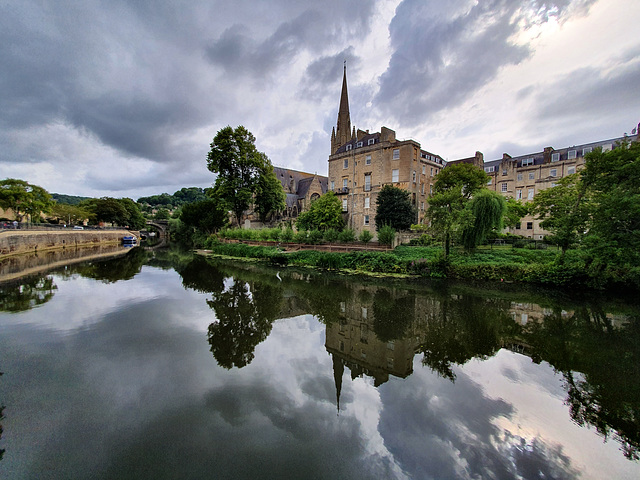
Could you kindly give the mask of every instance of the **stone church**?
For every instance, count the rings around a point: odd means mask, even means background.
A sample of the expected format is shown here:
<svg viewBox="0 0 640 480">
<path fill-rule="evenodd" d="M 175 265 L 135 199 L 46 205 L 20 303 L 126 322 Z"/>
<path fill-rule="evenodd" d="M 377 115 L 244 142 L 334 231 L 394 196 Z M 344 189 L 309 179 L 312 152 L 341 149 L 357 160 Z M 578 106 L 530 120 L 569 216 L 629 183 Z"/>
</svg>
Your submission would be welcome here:
<svg viewBox="0 0 640 480">
<path fill-rule="evenodd" d="M 414 140 L 397 140 L 395 131 L 383 126 L 379 132 L 373 132 L 352 128 L 349 109 L 346 69 L 345 65 L 336 127 L 332 130 L 331 141 L 331 150 L 329 158 L 329 189 L 335 192 L 341 200 L 343 214 L 348 228 L 352 228 L 357 234 L 368 229 L 375 235 L 376 198 L 383 185 L 392 185 L 408 191 L 412 202 L 418 212 L 416 223 L 422 222 L 425 217 L 428 196 L 432 193 L 435 177 L 445 164 L 443 157 L 422 149 L 420 143 Z"/>
</svg>

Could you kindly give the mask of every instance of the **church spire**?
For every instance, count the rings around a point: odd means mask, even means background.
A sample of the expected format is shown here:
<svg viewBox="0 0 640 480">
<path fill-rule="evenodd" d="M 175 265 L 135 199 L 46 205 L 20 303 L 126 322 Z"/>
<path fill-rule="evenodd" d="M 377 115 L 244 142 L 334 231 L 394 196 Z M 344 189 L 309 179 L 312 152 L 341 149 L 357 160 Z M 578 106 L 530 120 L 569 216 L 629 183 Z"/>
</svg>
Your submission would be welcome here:
<svg viewBox="0 0 640 480">
<path fill-rule="evenodd" d="M 335 141 L 333 138 L 331 148 L 332 154 L 335 153 L 338 148 L 351 140 L 351 126 L 349 108 L 346 71 L 346 59 L 344 63 L 343 79 L 341 95 L 338 115 Z"/>
<path fill-rule="evenodd" d="M 342 379 L 344 372 L 344 365 L 341 359 L 332 353 L 331 355 L 332 357 L 333 367 L 334 379 L 336 390 L 336 402 L 338 415 L 340 411 L 340 398 L 342 383 Z"/>
</svg>

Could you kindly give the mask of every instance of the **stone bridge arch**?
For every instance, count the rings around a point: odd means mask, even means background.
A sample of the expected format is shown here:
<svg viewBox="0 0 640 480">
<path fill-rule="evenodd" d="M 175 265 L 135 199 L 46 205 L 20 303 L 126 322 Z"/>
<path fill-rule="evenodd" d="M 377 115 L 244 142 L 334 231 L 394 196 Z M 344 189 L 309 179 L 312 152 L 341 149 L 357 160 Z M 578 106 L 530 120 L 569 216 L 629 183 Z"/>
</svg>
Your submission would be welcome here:
<svg viewBox="0 0 640 480">
<path fill-rule="evenodd" d="M 147 225 L 155 227 L 159 231 L 159 235 L 160 237 L 165 239 L 169 237 L 169 228 L 168 221 L 164 220 L 158 220 L 156 221 L 147 221 L 146 223 Z"/>
</svg>

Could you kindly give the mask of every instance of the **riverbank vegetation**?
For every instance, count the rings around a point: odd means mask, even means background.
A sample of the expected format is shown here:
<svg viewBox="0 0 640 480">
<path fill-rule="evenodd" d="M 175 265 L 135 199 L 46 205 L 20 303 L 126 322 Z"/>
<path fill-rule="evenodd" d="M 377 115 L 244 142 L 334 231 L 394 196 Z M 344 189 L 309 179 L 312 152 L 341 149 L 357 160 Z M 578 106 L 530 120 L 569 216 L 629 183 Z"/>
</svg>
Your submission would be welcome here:
<svg viewBox="0 0 640 480">
<path fill-rule="evenodd" d="M 389 252 L 361 251 L 342 253 L 305 250 L 286 252 L 275 246 L 253 246 L 241 243 L 221 243 L 212 236 L 205 246 L 214 254 L 234 257 L 259 259 L 279 265 L 292 265 L 344 271 L 356 273 L 393 274 L 439 278 L 518 283 L 530 283 L 558 287 L 582 287 L 598 289 L 611 288 L 640 290 L 640 267 L 622 268 L 613 265 L 603 267 L 589 252 L 573 250 L 563 255 L 555 248 L 537 250 L 507 246 L 478 248 L 472 253 L 467 253 L 460 247 L 453 247 L 446 258 L 441 246 L 425 247 L 402 245 Z"/>
</svg>

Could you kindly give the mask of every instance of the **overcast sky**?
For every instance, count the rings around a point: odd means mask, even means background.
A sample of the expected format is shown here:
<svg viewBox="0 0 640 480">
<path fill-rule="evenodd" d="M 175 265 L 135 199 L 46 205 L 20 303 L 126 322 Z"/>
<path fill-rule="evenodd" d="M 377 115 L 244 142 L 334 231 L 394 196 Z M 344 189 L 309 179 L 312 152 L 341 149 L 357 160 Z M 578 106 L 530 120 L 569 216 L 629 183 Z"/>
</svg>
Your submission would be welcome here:
<svg viewBox="0 0 640 480">
<path fill-rule="evenodd" d="M 396 130 L 398 139 L 413 138 L 425 149 L 451 160 L 483 152 L 486 160 L 538 151 L 547 146 L 558 148 L 620 136 L 640 123 L 640 1 L 631 0 L 326 0 L 322 2 L 298 0 L 206 0 L 103 0 L 11 0 L 0 2 L 0 178 L 21 178 L 56 193 L 87 196 L 133 197 L 175 191 L 186 186 L 210 186 L 215 177 L 206 169 L 206 155 L 215 132 L 227 125 L 245 125 L 255 136 L 257 145 L 276 165 L 326 175 L 331 129 L 336 123 L 344 59 L 347 63 L 352 126 L 378 132 L 383 125 Z"/>
</svg>

